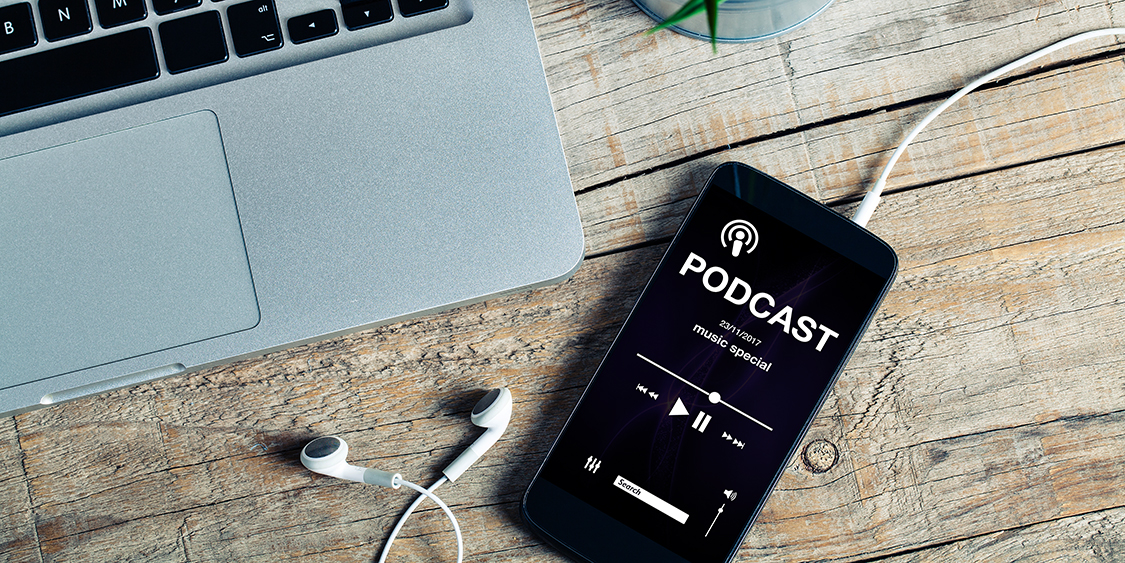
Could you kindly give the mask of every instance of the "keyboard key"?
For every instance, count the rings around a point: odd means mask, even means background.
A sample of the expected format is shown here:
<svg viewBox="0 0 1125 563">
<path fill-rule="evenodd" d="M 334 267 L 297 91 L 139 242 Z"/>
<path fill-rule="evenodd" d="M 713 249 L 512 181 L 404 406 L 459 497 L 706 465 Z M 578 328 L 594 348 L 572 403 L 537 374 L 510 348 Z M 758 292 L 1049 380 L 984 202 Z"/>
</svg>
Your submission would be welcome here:
<svg viewBox="0 0 1125 563">
<path fill-rule="evenodd" d="M 273 0 L 254 0 L 230 6 L 227 10 L 227 15 L 235 52 L 240 57 L 245 57 L 280 48 L 282 44 L 282 35 Z"/>
<path fill-rule="evenodd" d="M 106 29 L 142 20 L 147 17 L 147 11 L 144 0 L 94 0 L 95 7 L 101 27 Z"/>
<path fill-rule="evenodd" d="M 355 30 L 391 21 L 393 17 L 393 11 L 389 0 L 355 0 L 341 3 L 344 23 L 349 30 Z"/>
<path fill-rule="evenodd" d="M 0 8 L 0 55 L 33 46 L 38 42 L 30 3 L 25 2 Z"/>
<path fill-rule="evenodd" d="M 0 88 L 0 116 L 154 79 L 158 76 L 160 71 L 150 30 L 145 27 L 117 34 L 85 41 L 0 62 L 0 74 L 5 84 L 19 84 L 19 88 Z"/>
<path fill-rule="evenodd" d="M 161 23 L 158 27 L 165 62 L 171 74 L 175 74 L 220 63 L 229 59 L 219 13 L 215 11 L 208 11 Z"/>
<path fill-rule="evenodd" d="M 202 0 L 152 0 L 153 8 L 157 15 L 163 15 L 172 13 L 196 7 L 201 5 Z"/>
<path fill-rule="evenodd" d="M 293 43 L 298 44 L 335 35 L 339 31 L 334 10 L 324 10 L 290 18 L 286 23 Z"/>
<path fill-rule="evenodd" d="M 404 17 L 411 17 L 417 15 L 442 9 L 448 6 L 448 0 L 398 0 L 400 11 Z"/>
<path fill-rule="evenodd" d="M 88 7 L 85 0 L 39 0 L 39 8 L 45 38 L 49 41 L 56 41 L 88 33 L 92 30 L 91 19 Z"/>
</svg>

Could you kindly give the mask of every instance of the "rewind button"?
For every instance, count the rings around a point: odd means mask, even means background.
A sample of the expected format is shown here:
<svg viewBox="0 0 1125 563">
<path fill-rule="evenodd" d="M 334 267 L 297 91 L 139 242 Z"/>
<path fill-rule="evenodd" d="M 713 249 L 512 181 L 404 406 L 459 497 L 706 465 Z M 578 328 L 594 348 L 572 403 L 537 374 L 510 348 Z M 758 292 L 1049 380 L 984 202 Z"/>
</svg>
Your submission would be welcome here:
<svg viewBox="0 0 1125 563">
<path fill-rule="evenodd" d="M 338 32 L 337 20 L 333 10 L 327 9 L 290 18 L 287 22 L 288 31 L 292 41 L 297 44 L 332 36 Z"/>
</svg>

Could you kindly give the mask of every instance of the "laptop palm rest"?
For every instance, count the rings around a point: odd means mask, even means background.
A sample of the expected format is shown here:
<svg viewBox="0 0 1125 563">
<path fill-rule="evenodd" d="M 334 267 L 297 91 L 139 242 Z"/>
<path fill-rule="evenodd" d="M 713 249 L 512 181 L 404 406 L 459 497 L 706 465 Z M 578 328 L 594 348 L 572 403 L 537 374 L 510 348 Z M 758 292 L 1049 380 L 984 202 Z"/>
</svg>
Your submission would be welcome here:
<svg viewBox="0 0 1125 563">
<path fill-rule="evenodd" d="M 259 322 L 259 313 L 216 115 L 203 111 L 6 159 L 0 161 L 0 175 L 7 185 L 0 187 L 0 327 L 0 389 L 251 328 Z"/>
</svg>

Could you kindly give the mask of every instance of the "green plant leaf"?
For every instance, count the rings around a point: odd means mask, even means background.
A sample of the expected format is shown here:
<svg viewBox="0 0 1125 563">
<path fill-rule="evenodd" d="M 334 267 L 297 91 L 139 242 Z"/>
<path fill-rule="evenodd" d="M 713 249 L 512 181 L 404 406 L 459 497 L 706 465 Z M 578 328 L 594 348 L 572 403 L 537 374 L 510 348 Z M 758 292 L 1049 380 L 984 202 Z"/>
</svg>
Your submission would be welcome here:
<svg viewBox="0 0 1125 563">
<path fill-rule="evenodd" d="M 675 25 L 699 13 L 705 9 L 705 0 L 690 0 L 678 10 L 662 22 L 648 30 L 646 33 L 651 34 Z"/>
<path fill-rule="evenodd" d="M 689 0 L 682 7 L 662 22 L 646 31 L 647 36 L 675 25 L 702 12 L 706 12 L 709 26 L 711 42 L 713 52 L 717 54 L 717 44 L 716 35 L 718 12 L 718 6 L 726 0 Z"/>
<path fill-rule="evenodd" d="M 711 38 L 711 42 L 713 53 L 717 53 L 717 46 L 716 35 L 718 12 L 718 6 L 721 0 L 705 0 L 708 22 Z"/>
</svg>

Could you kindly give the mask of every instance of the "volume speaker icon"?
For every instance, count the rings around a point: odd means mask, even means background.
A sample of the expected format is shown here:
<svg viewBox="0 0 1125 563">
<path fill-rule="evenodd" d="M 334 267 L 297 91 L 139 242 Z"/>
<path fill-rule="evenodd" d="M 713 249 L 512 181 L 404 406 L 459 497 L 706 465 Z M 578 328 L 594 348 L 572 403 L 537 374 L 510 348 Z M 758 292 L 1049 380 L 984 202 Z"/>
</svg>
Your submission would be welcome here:
<svg viewBox="0 0 1125 563">
<path fill-rule="evenodd" d="M 743 253 L 748 254 L 752 252 L 757 246 L 759 238 L 755 227 L 747 221 L 740 219 L 736 219 L 726 224 L 723 228 L 721 234 L 721 242 L 723 247 L 727 249 L 729 244 L 732 256 L 736 257 Z"/>
<path fill-rule="evenodd" d="M 733 501 L 736 499 L 737 495 L 736 491 L 730 490 L 724 490 L 723 493 L 729 501 Z"/>
</svg>

